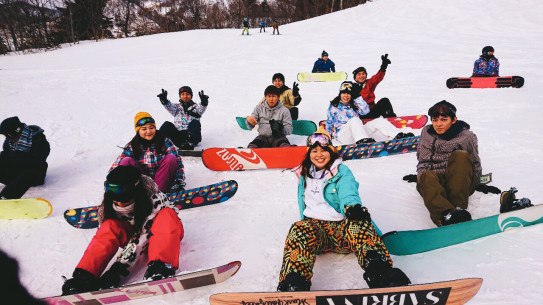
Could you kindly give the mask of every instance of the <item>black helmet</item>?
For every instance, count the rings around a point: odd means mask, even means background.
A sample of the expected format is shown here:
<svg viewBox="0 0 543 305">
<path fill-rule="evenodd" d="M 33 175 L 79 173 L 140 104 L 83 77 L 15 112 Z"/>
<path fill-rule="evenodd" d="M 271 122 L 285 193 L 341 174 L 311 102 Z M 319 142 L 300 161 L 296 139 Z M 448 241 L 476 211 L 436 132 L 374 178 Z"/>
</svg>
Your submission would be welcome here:
<svg viewBox="0 0 543 305">
<path fill-rule="evenodd" d="M 485 56 L 489 55 L 490 52 L 494 52 L 494 48 L 491 46 L 485 46 L 482 50 L 482 55 L 486 55 Z"/>
</svg>

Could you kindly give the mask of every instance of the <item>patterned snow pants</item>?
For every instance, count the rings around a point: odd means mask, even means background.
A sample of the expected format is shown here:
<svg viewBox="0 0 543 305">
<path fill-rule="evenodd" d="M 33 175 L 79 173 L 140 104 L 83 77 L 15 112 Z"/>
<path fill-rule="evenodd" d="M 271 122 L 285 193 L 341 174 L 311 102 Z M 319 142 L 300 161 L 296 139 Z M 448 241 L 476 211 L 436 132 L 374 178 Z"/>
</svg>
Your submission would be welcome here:
<svg viewBox="0 0 543 305">
<path fill-rule="evenodd" d="M 363 266 L 364 258 L 366 251 L 375 250 L 379 253 L 385 255 L 392 267 L 392 261 L 384 244 L 370 221 L 353 221 L 346 218 L 341 221 L 325 221 L 308 218 L 294 223 L 291 228 L 286 239 L 282 266 L 279 278 L 279 282 L 283 281 L 288 273 L 297 273 L 305 278 L 310 282 L 313 274 L 312 270 L 316 259 L 316 255 L 328 252 L 333 252 L 343 254 L 355 253 L 357 257 L 359 265 Z"/>
</svg>

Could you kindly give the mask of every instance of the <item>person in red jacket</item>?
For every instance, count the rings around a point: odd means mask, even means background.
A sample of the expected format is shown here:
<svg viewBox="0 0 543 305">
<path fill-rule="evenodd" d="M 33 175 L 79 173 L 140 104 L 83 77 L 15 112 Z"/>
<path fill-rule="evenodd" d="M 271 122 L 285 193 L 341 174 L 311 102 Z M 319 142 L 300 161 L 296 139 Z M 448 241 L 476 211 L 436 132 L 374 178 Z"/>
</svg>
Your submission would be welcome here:
<svg viewBox="0 0 543 305">
<path fill-rule="evenodd" d="M 379 71 L 373 76 L 367 80 L 367 70 L 363 67 L 359 67 L 353 71 L 353 77 L 355 81 L 353 88 L 353 94 L 352 98 L 355 99 L 360 95 L 370 107 L 370 111 L 367 115 L 361 116 L 361 119 L 376 118 L 380 116 L 387 117 L 397 117 L 388 98 L 382 98 L 375 104 L 375 94 L 374 92 L 377 86 L 383 79 L 385 75 L 387 67 L 391 62 L 388 58 L 388 54 L 386 54 L 381 56 L 382 64 Z"/>
</svg>

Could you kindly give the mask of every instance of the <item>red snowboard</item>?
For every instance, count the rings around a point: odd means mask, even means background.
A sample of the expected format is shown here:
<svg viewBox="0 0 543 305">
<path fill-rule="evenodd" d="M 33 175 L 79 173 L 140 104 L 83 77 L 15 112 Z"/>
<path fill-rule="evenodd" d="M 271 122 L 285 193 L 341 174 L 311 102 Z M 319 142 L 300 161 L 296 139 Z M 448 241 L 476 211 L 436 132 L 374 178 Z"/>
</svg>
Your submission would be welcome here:
<svg viewBox="0 0 543 305">
<path fill-rule="evenodd" d="M 505 87 L 521 88 L 524 83 L 524 78 L 520 76 L 505 76 L 501 77 L 480 77 L 458 78 L 449 78 L 446 83 L 446 84 L 449 89 L 460 88 L 507 88 Z"/>
<path fill-rule="evenodd" d="M 216 171 L 242 170 L 247 169 L 255 169 L 278 168 L 277 165 L 280 164 L 282 168 L 294 168 L 302 162 L 306 152 L 306 146 L 296 146 L 292 147 L 286 147 L 280 148 L 282 153 L 278 154 L 277 148 L 259 148 L 257 154 L 253 149 L 247 148 L 211 148 L 203 150 L 202 159 L 205 166 Z M 265 159 L 269 163 L 271 162 L 275 164 L 266 164 Z M 213 165 L 208 163 L 213 161 Z M 215 162 L 221 160 L 224 162 Z"/>
<path fill-rule="evenodd" d="M 429 118 L 425 115 L 413 115 L 411 116 L 405 116 L 385 118 L 393 125 L 398 128 L 408 127 L 414 129 L 419 129 L 425 126 Z M 323 120 L 319 122 L 319 126 L 325 126 L 327 120 Z M 375 119 L 362 119 L 363 123 L 365 124 Z"/>
</svg>

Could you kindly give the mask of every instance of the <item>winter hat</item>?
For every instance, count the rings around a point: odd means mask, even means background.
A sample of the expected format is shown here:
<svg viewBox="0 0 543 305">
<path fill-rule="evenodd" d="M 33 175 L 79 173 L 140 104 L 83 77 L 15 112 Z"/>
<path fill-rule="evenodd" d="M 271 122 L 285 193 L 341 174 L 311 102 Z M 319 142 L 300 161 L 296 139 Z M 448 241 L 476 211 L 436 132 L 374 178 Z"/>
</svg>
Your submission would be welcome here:
<svg viewBox="0 0 543 305">
<path fill-rule="evenodd" d="M 275 79 L 279 78 L 283 83 L 285 82 L 285 78 L 283 74 L 281 73 L 275 73 L 272 78 L 272 83 Z"/>
<path fill-rule="evenodd" d="M 340 87 L 339 93 L 348 93 L 352 95 L 352 89 L 353 83 L 350 81 L 343 81 Z"/>
<path fill-rule="evenodd" d="M 182 86 L 179 90 L 179 95 L 181 95 L 181 93 L 186 92 L 190 94 L 192 98 L 193 94 L 193 92 L 191 88 L 188 86 Z"/>
<path fill-rule="evenodd" d="M 264 94 L 266 96 L 270 94 L 271 94 L 275 95 L 280 96 L 280 92 L 278 88 L 272 85 L 270 85 L 265 89 Z"/>
<path fill-rule="evenodd" d="M 141 174 L 139 170 L 132 166 L 118 166 L 111 171 L 107 176 L 104 184 L 106 193 L 109 193 L 114 201 L 127 202 L 134 198 L 135 191 L 137 186 L 141 183 Z"/>
<path fill-rule="evenodd" d="M 353 72 L 353 78 L 355 78 L 358 73 L 363 72 L 367 74 L 366 68 L 364 67 L 360 67 L 356 68 Z"/>
<path fill-rule="evenodd" d="M 328 54 L 324 49 L 321 55 L 321 57 L 328 56 Z"/>
<path fill-rule="evenodd" d="M 306 141 L 307 151 L 317 145 L 319 145 L 324 148 L 328 148 L 332 150 L 333 151 L 337 152 L 337 150 L 332 144 L 332 139 L 331 135 L 327 132 L 324 126 L 320 126 L 318 130 L 314 133 L 308 137 Z"/>
<path fill-rule="evenodd" d="M 15 137 L 21 133 L 23 125 L 17 116 L 7 118 L 3 120 L 0 126 L 0 134 L 4 134 L 6 136 Z"/>
<path fill-rule="evenodd" d="M 494 52 L 494 48 L 491 46 L 485 46 L 482 50 L 482 55 L 489 55 L 489 52 Z"/>
<path fill-rule="evenodd" d="M 452 104 L 446 101 L 447 100 L 442 100 L 434 105 L 429 109 L 428 114 L 431 118 L 433 118 L 441 116 L 449 116 L 453 120 L 456 116 L 456 107 Z"/>
<path fill-rule="evenodd" d="M 138 112 L 135 117 L 134 119 L 135 131 L 138 132 L 141 127 L 147 124 L 150 124 L 156 127 L 156 124 L 154 120 L 150 114 L 146 112 Z"/>
</svg>

